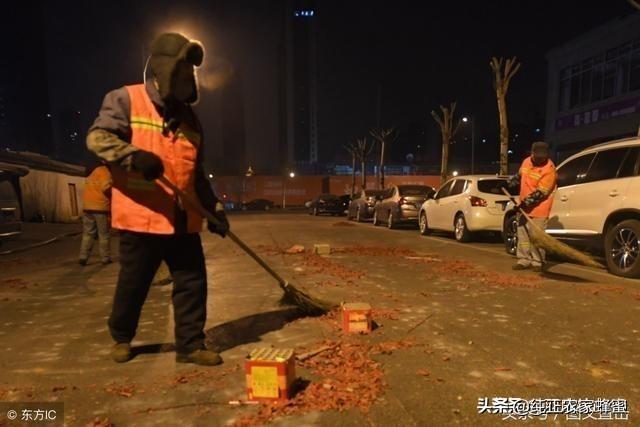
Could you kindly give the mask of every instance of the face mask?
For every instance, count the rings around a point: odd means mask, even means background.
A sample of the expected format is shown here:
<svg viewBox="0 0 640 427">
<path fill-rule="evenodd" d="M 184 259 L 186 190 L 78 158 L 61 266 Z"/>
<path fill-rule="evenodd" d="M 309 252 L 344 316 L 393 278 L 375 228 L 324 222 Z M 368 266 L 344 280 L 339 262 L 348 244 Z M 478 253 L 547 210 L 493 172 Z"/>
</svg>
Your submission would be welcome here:
<svg viewBox="0 0 640 427">
<path fill-rule="evenodd" d="M 540 156 L 533 155 L 532 158 L 532 163 L 536 166 L 541 166 L 545 164 L 548 160 L 548 155 Z"/>
<path fill-rule="evenodd" d="M 198 97 L 198 92 L 195 74 L 194 66 L 186 62 L 180 61 L 176 66 L 171 77 L 170 86 L 166 92 L 172 98 L 177 101 L 185 103 L 193 103 L 197 101 Z"/>
</svg>

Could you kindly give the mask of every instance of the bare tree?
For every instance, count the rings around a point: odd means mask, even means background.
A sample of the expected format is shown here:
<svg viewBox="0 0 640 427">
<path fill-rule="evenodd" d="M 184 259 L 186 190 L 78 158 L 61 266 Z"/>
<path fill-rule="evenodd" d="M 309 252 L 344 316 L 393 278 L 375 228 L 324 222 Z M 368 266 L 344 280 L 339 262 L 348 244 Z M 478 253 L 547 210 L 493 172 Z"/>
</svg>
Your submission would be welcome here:
<svg viewBox="0 0 640 427">
<path fill-rule="evenodd" d="M 500 174 L 504 175 L 508 173 L 508 153 L 509 133 L 507 117 L 506 98 L 511 78 L 515 75 L 520 68 L 521 64 L 517 62 L 517 58 L 513 57 L 504 61 L 504 58 L 497 59 L 495 56 L 491 60 L 490 65 L 493 71 L 494 79 L 493 83 L 497 98 L 500 126 Z"/>
<path fill-rule="evenodd" d="M 355 144 L 356 151 L 356 155 L 361 164 L 361 186 L 363 190 L 366 189 L 366 161 L 370 154 L 375 144 L 374 143 L 370 143 L 366 137 L 356 140 L 356 146 Z"/>
<path fill-rule="evenodd" d="M 380 178 L 379 183 L 380 189 L 384 189 L 385 180 L 384 169 L 385 153 L 386 145 L 393 142 L 397 138 L 397 134 L 394 128 L 387 129 L 374 129 L 370 130 L 370 134 L 374 139 L 380 143 L 380 157 L 379 168 Z"/>
<path fill-rule="evenodd" d="M 454 115 L 456 106 L 456 102 L 452 102 L 449 107 L 440 106 L 441 115 L 435 111 L 431 111 L 431 115 L 438 124 L 440 128 L 442 139 L 442 149 L 441 172 L 441 181 L 444 182 L 448 177 L 448 173 L 449 147 L 453 138 L 454 138 L 459 129 L 461 123 L 461 119 L 457 119 L 455 126 L 453 125 L 454 121 Z"/>
<path fill-rule="evenodd" d="M 350 142 L 343 147 L 348 151 L 351 156 L 352 162 L 352 180 L 350 198 L 353 199 L 355 191 L 356 175 L 357 146 Z"/>
</svg>

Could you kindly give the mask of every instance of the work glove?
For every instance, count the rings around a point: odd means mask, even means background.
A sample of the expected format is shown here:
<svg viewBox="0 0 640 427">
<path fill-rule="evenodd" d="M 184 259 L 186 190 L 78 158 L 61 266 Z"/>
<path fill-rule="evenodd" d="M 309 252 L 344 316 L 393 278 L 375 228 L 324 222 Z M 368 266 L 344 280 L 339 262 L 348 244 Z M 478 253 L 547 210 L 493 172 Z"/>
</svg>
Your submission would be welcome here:
<svg viewBox="0 0 640 427">
<path fill-rule="evenodd" d="M 219 202 L 217 202 L 213 214 L 218 221 L 220 223 L 218 224 L 208 221 L 207 227 L 210 232 L 220 235 L 223 239 L 226 235 L 230 228 L 230 226 L 225 213 L 223 205 Z"/>
<path fill-rule="evenodd" d="M 163 175 L 164 171 L 164 167 L 161 159 L 155 154 L 151 152 L 143 150 L 139 150 L 132 154 L 133 155 L 132 164 L 133 169 L 141 173 L 145 179 L 151 181 L 157 179 Z"/>
</svg>

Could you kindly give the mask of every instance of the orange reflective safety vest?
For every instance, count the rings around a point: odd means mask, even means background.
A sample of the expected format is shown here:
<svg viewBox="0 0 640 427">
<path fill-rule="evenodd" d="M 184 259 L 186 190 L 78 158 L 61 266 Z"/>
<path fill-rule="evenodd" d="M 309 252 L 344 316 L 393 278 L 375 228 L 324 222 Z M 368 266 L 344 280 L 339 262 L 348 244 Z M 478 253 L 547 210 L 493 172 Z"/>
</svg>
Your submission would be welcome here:
<svg viewBox="0 0 640 427">
<path fill-rule="evenodd" d="M 111 174 L 107 166 L 97 166 L 85 180 L 85 184 L 83 194 L 83 211 L 102 212 L 109 212 L 111 208 L 110 191 L 112 184 L 112 179 Z"/>
<path fill-rule="evenodd" d="M 132 131 L 131 144 L 143 150 L 152 152 L 162 159 L 165 176 L 183 191 L 195 197 L 195 176 L 197 157 L 201 141 L 201 134 L 182 123 L 176 133 L 169 132 L 163 135 L 163 121 L 152 102 L 143 84 L 126 86 L 130 99 L 130 126 Z M 175 212 L 177 200 L 170 189 L 159 183 L 145 180 L 139 172 L 126 172 L 118 167 L 113 169 L 112 211 L 112 226 L 117 229 L 138 232 L 169 235 L 175 233 Z M 184 203 L 187 215 L 187 233 L 197 233 L 201 231 L 203 218 L 189 206 Z"/>
<path fill-rule="evenodd" d="M 529 195 L 537 190 L 543 193 L 546 197 L 544 200 L 534 207 L 527 211 L 530 217 L 535 218 L 548 218 L 550 213 L 553 202 L 553 196 L 552 194 L 556 187 L 556 171 L 554 163 L 549 159 L 544 166 L 534 166 L 530 156 L 523 161 L 519 172 L 521 180 L 520 191 L 520 202 Z"/>
</svg>

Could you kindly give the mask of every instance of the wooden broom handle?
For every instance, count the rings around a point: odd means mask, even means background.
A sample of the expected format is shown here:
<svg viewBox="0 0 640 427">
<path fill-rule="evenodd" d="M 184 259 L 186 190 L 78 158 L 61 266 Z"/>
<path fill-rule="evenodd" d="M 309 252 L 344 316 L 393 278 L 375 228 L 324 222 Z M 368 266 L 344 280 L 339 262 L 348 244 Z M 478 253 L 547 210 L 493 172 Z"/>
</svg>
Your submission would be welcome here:
<svg viewBox="0 0 640 427">
<path fill-rule="evenodd" d="M 531 222 L 531 218 L 528 215 L 519 205 L 513 197 L 513 196 L 509 194 L 507 190 L 503 187 L 502 189 L 501 187 L 502 192 L 506 195 L 518 210 L 524 215 L 527 220 L 527 221 Z"/>
<path fill-rule="evenodd" d="M 202 206 L 197 199 L 181 190 L 166 177 L 162 176 L 157 180 L 161 183 L 168 187 L 177 195 L 193 207 L 204 217 L 209 221 L 216 225 L 221 225 L 220 221 L 210 212 Z M 229 230 L 226 235 L 261 266 L 266 271 L 283 286 L 287 286 L 287 281 L 285 280 L 275 271 L 255 252 L 238 237 L 233 232 Z"/>
</svg>

